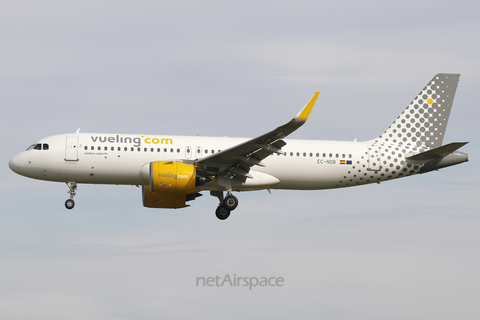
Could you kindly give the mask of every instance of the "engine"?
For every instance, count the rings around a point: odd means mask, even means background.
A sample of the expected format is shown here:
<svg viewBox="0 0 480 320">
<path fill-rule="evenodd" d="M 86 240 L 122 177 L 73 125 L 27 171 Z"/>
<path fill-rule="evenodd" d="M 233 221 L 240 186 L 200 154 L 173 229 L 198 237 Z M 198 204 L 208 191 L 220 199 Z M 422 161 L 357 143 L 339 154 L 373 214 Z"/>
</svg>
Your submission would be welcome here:
<svg viewBox="0 0 480 320">
<path fill-rule="evenodd" d="M 210 180 L 197 173 L 196 167 L 194 165 L 171 161 L 157 161 L 145 165 L 140 172 L 142 178 L 150 184 L 143 187 L 142 192 L 143 205 L 146 207 L 157 208 L 180 208 L 187 207 L 186 201 L 193 200 L 202 194 L 197 193 L 197 188 Z"/>
<path fill-rule="evenodd" d="M 178 208 L 189 207 L 186 203 L 186 199 L 187 195 L 185 194 L 168 194 L 151 192 L 150 186 L 142 186 L 142 202 L 145 207 L 154 208 Z"/>
</svg>

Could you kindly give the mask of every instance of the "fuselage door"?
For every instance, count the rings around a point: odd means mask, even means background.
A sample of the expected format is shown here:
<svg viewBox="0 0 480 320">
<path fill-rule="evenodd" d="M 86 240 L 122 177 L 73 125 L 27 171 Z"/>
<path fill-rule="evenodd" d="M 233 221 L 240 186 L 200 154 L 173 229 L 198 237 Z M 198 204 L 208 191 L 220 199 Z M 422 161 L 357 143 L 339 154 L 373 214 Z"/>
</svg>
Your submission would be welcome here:
<svg viewBox="0 0 480 320">
<path fill-rule="evenodd" d="M 68 161 L 78 161 L 78 137 L 67 137 L 66 139 L 65 156 L 65 160 Z"/>
<path fill-rule="evenodd" d="M 195 152 L 195 158 L 198 159 L 202 158 L 202 148 L 198 146 L 197 145 Z"/>
<path fill-rule="evenodd" d="M 381 169 L 380 162 L 381 161 L 380 154 L 380 150 L 379 146 L 376 146 L 372 145 L 368 147 L 368 170 L 375 171 L 379 170 Z"/>
<path fill-rule="evenodd" d="M 190 146 L 186 146 L 188 147 L 185 147 L 185 155 L 186 159 L 191 159 L 192 152 L 192 148 Z"/>
</svg>

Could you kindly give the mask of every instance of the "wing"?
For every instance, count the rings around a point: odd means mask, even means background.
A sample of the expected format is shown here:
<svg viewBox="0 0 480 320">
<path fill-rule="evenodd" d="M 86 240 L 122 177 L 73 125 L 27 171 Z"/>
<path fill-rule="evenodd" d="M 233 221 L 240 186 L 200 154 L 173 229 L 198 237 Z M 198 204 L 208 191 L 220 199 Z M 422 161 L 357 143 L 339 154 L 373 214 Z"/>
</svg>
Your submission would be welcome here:
<svg viewBox="0 0 480 320">
<path fill-rule="evenodd" d="M 218 183 L 226 188 L 226 190 L 231 190 L 230 178 L 236 178 L 243 182 L 252 177 L 249 173 L 250 168 L 255 165 L 264 166 L 262 160 L 274 153 L 282 153 L 281 148 L 287 144 L 282 139 L 296 130 L 305 123 L 317 99 L 319 92 L 316 92 L 310 100 L 298 114 L 289 122 L 269 132 L 258 137 L 224 150 L 216 154 L 193 161 L 206 175 L 218 175 Z"/>
</svg>

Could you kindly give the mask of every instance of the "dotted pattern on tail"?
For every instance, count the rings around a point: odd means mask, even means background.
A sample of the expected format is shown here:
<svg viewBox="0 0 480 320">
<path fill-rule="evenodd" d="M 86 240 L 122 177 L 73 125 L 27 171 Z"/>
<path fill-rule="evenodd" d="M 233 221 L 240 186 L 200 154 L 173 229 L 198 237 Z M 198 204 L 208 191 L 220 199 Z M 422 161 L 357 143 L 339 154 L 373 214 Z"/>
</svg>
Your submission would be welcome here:
<svg viewBox="0 0 480 320">
<path fill-rule="evenodd" d="M 460 74 L 437 74 L 417 96 L 404 111 L 386 131 L 382 135 L 375 139 L 375 143 L 379 143 L 407 144 L 417 146 L 426 146 L 432 148 L 441 146 L 445 132 Z"/>
<path fill-rule="evenodd" d="M 428 148 L 420 148 L 407 145 L 403 146 L 395 145 L 388 145 L 383 143 L 368 149 L 371 149 L 363 154 L 359 160 L 354 161 L 354 165 L 347 172 L 343 179 L 340 179 L 336 187 L 345 187 L 361 185 L 404 177 L 416 174 L 420 172 L 422 165 L 406 163 L 405 159 L 405 155 L 426 151 Z"/>
<path fill-rule="evenodd" d="M 380 136 L 372 141 L 366 152 L 362 155 L 339 181 L 336 187 L 346 187 L 384 181 L 416 174 L 422 171 L 423 164 L 417 164 L 407 163 L 405 159 L 407 155 L 423 152 L 442 145 L 443 140 L 454 97 L 459 79 L 460 74 L 437 74 L 418 95 L 386 131 Z"/>
</svg>

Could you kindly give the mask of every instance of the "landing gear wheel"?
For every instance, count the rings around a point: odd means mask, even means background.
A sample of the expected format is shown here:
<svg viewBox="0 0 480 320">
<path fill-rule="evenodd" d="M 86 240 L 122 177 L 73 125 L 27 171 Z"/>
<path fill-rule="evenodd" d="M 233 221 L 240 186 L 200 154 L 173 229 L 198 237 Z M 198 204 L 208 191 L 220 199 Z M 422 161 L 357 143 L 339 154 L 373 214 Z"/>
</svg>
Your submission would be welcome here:
<svg viewBox="0 0 480 320">
<path fill-rule="evenodd" d="M 223 202 L 223 206 L 228 210 L 233 211 L 238 205 L 238 199 L 234 196 L 230 194 L 225 198 Z"/>
<path fill-rule="evenodd" d="M 215 215 L 216 213 L 217 218 L 221 220 L 224 220 L 228 218 L 230 214 L 230 210 L 229 210 L 222 206 L 219 206 L 216 210 Z"/>
<path fill-rule="evenodd" d="M 70 194 L 70 199 L 66 200 L 65 203 L 65 207 L 70 210 L 71 209 L 75 206 L 74 197 L 76 194 L 77 187 L 77 183 L 75 182 L 66 182 L 67 186 L 69 189 L 70 190 L 66 192 Z"/>
<path fill-rule="evenodd" d="M 75 205 L 75 203 L 73 199 L 68 199 L 67 201 L 66 199 L 65 206 L 68 209 L 73 209 L 73 208 Z"/>
</svg>

